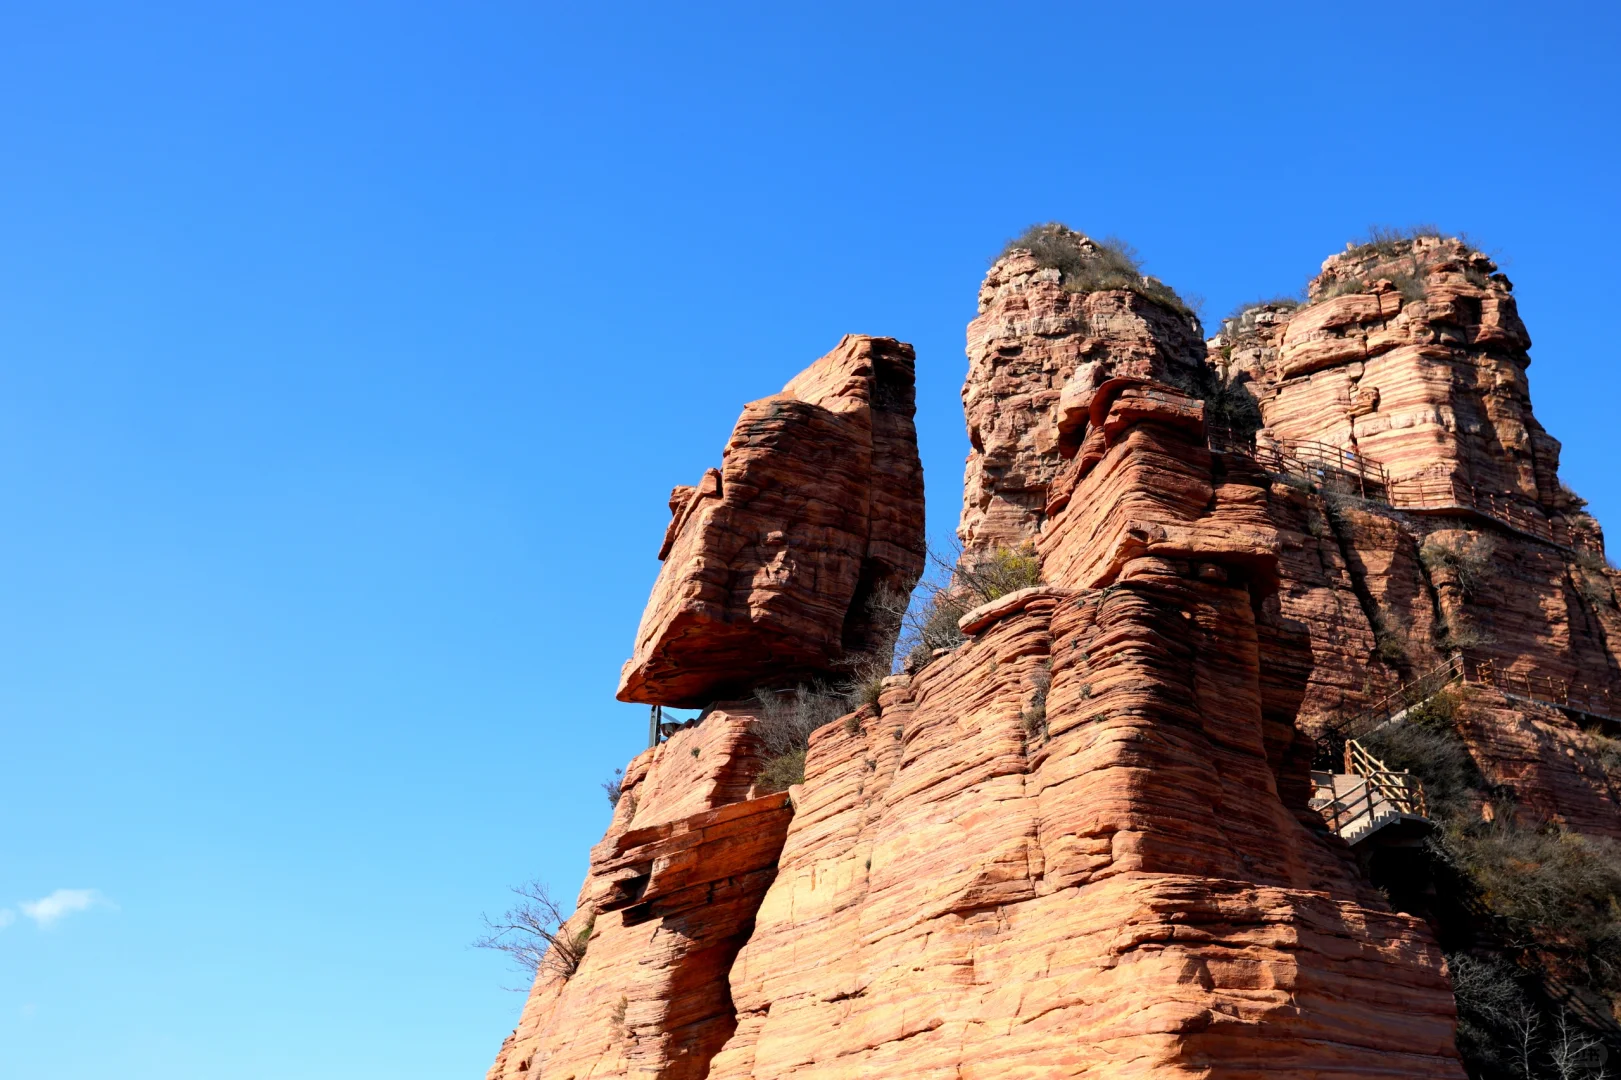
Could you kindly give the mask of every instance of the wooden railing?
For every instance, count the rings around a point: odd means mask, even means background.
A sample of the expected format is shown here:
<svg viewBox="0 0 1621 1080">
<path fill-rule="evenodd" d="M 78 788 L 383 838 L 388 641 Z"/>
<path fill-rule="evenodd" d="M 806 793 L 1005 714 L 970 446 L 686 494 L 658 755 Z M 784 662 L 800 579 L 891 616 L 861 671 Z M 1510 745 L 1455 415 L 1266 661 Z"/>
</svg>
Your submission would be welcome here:
<svg viewBox="0 0 1621 1080">
<path fill-rule="evenodd" d="M 1317 737 L 1314 767 L 1321 769 L 1336 768 L 1352 742 L 1428 700 L 1451 683 L 1479 684 L 1512 696 L 1575 711 L 1621 726 L 1621 696 L 1604 687 L 1595 687 L 1544 674 L 1504 671 L 1493 658 L 1460 653 L 1438 666 L 1399 687 L 1351 716 L 1329 722 Z"/>
<path fill-rule="evenodd" d="M 1583 713 L 1621 725 L 1621 695 L 1612 694 L 1608 688 L 1592 686 L 1534 672 L 1529 673 L 1500 670 L 1492 658 L 1466 658 L 1466 679 L 1498 690 L 1503 693 Z"/>
<path fill-rule="evenodd" d="M 1448 471 L 1439 470 L 1432 466 L 1429 470 L 1389 482 L 1386 500 L 1393 508 L 1424 512 L 1469 512 L 1488 518 L 1509 529 L 1556 546 L 1599 553 L 1599 546 L 1592 538 L 1553 521 L 1535 504 L 1522 496 L 1481 490 L 1474 485 L 1464 483 Z"/>
<path fill-rule="evenodd" d="M 1206 443 L 1214 450 L 1245 455 L 1269 472 L 1300 477 L 1328 489 L 1350 493 L 1403 510 L 1422 513 L 1466 513 L 1486 518 L 1510 530 L 1559 547 L 1603 554 L 1597 540 L 1549 518 L 1539 506 L 1519 494 L 1484 491 L 1453 476 L 1449 466 L 1433 466 L 1419 473 L 1392 480 L 1382 462 L 1351 449 L 1311 440 L 1257 440 L 1241 438 L 1229 429 L 1210 428 Z"/>
<path fill-rule="evenodd" d="M 1250 457 L 1268 472 L 1297 476 L 1327 487 L 1354 493 L 1363 498 L 1382 499 L 1388 482 L 1388 474 L 1382 464 L 1353 450 L 1314 440 L 1273 439 L 1257 442 L 1254 438 L 1244 439 L 1229 429 L 1210 428 L 1207 441 L 1211 449 Z"/>
<path fill-rule="evenodd" d="M 1459 655 L 1402 685 L 1358 712 L 1342 719 L 1330 722 L 1318 736 L 1315 763 L 1318 768 L 1333 768 L 1343 758 L 1348 743 L 1366 734 L 1433 696 L 1446 686 L 1466 679 L 1466 658 Z"/>
<path fill-rule="evenodd" d="M 1408 772 L 1395 770 L 1366 750 L 1358 740 L 1352 740 L 1347 744 L 1346 757 L 1347 773 L 1364 777 L 1375 796 L 1385 799 L 1400 812 L 1427 817 L 1427 807 L 1422 783 Z"/>
<path fill-rule="evenodd" d="M 1347 744 L 1343 773 L 1319 773 L 1315 776 L 1319 793 L 1314 804 L 1330 827 L 1349 843 L 1356 843 L 1386 825 L 1407 817 L 1428 818 L 1427 806 L 1421 782 L 1409 773 L 1391 769 L 1354 740 Z"/>
</svg>

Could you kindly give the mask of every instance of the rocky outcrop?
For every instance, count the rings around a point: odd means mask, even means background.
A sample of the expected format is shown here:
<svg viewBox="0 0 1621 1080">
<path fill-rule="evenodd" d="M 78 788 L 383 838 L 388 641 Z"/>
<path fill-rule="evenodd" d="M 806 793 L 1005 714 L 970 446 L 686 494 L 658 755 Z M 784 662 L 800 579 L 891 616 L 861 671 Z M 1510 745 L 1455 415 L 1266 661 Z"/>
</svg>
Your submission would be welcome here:
<svg viewBox="0 0 1621 1080">
<path fill-rule="evenodd" d="M 1621 692 L 1614 642 L 1621 626 L 1598 527 L 1557 479 L 1559 446 L 1532 414 L 1527 377 L 1530 339 L 1517 315 L 1510 282 L 1487 257 L 1458 240 L 1422 236 L 1353 246 L 1325 261 L 1304 305 L 1260 304 L 1227 321 L 1210 346 L 1210 361 L 1228 367 L 1258 399 L 1265 425 L 1256 440 L 1262 447 L 1306 444 L 1366 462 L 1372 487 L 1327 475 L 1295 476 L 1296 493 L 1275 500 L 1299 537 L 1298 556 L 1284 556 L 1281 604 L 1285 616 L 1310 626 L 1317 657 L 1300 718 L 1307 729 L 1355 711 L 1460 649 L 1494 658 L 1501 669 Z M 1464 583 L 1445 551 L 1476 553 L 1481 563 Z"/>
<path fill-rule="evenodd" d="M 569 975 L 542 967 L 515 1031 L 504 1044 L 487 1080 L 510 1080 L 539 1075 L 655 1075 L 684 1080 L 706 1076 L 709 1060 L 736 1028 L 727 978 L 733 959 L 752 929 L 755 914 L 774 874 L 791 812 L 786 793 L 748 799 L 759 764 L 754 712 L 745 708 L 713 711 L 700 726 L 685 728 L 630 763 L 607 835 L 592 853 L 591 868 L 565 932 L 573 936 L 589 929 L 589 943 L 578 969 Z"/>
<path fill-rule="evenodd" d="M 1196 320 L 1127 288 L 1088 292 L 1068 287 L 1059 269 L 1045 266 L 1027 250 L 1015 249 L 992 266 L 979 292 L 978 315 L 968 326 L 969 372 L 962 391 L 971 451 L 966 466 L 960 536 L 967 553 L 1018 545 L 1034 539 L 1044 518 L 1049 485 L 1073 446 L 1060 447 L 1059 411 L 1113 377 L 1141 378 L 1180 385 L 1203 371 L 1205 350 Z M 1078 246 L 1091 243 L 1083 236 L 1067 233 Z"/>
<path fill-rule="evenodd" d="M 746 405 L 717 468 L 696 486 L 676 488 L 670 500 L 672 519 L 660 550 L 661 569 L 621 678 L 619 700 L 696 707 L 766 686 L 786 686 L 835 675 L 851 657 L 889 652 L 897 627 L 873 613 L 870 602 L 880 592 L 909 593 L 924 565 L 922 472 L 916 449 L 913 350 L 892 339 L 850 335 L 775 395 Z"/>
<path fill-rule="evenodd" d="M 1366 848 L 1355 855 L 1311 807 L 1313 736 L 1455 656 L 1481 656 L 1501 680 L 1463 688 L 1456 734 L 1483 778 L 1471 809 L 1621 839 L 1621 799 L 1589 711 L 1549 707 L 1511 689 L 1531 676 L 1621 699 L 1621 610 L 1598 528 L 1557 481 L 1557 446 L 1530 414 L 1527 347 L 1506 277 L 1465 244 L 1423 237 L 1362 246 L 1328 260 L 1305 305 L 1263 304 L 1228 322 L 1205 350 L 1196 322 L 1154 286 L 1091 289 L 1036 250 L 1014 249 L 990 269 L 969 334 L 964 404 L 971 442 L 960 530 L 966 557 L 1018 546 L 1039 558 L 1042 582 L 951 613 L 965 641 L 885 680 L 877 700 L 814 732 L 792 795 L 760 792 L 762 714 L 751 705 L 719 705 L 631 763 L 613 823 L 594 855 L 571 928 L 594 927 L 587 957 L 569 979 L 543 971 L 491 1078 L 651 1076 L 729 1080 L 1195 1075 L 1217 1077 L 1461 1077 L 1447 969 L 1432 928 L 1372 885 Z M 911 424 L 911 349 L 888 339 L 848 338 L 778 395 L 747 407 L 718 470 L 674 494 L 660 573 L 619 696 L 688 706 L 831 674 L 852 655 L 889 644 L 865 599 L 883 587 L 907 588 L 922 566 L 921 488 Z M 1429 505 L 1400 502 L 1397 485 L 1410 474 L 1508 500 Z M 1236 392 L 1255 397 L 1263 425 L 1250 449 L 1244 432 L 1209 432 Z M 1384 467 L 1346 478 L 1282 450 L 1307 442 Z"/>
<path fill-rule="evenodd" d="M 1420 920 L 1391 913 L 1305 806 L 1308 754 L 1282 712 L 1288 704 L 1261 674 L 1265 656 L 1307 648 L 1304 639 L 1257 628 L 1257 602 L 1276 580 L 1277 532 L 1265 520 L 1266 481 L 1253 470 L 1224 474 L 1192 424 L 1198 405 L 1166 389 L 1132 384 L 1091 403 L 1107 444 L 1041 536 L 1050 583 L 964 617 L 978 636 L 912 678 L 895 679 L 858 728 L 826 727 L 812 741 L 804 796 L 754 933 L 732 972 L 739 1029 L 712 1064 L 712 1078 L 919 1076 L 1347 1075 L 1462 1076 L 1453 1051 L 1451 1002 L 1438 949 Z"/>
<path fill-rule="evenodd" d="M 1554 511 L 1566 505 L 1557 481 L 1559 443 L 1545 433 L 1531 412 L 1526 372 L 1530 339 L 1518 316 L 1509 281 L 1488 258 L 1456 240 L 1420 237 L 1355 247 L 1326 261 L 1310 292 L 1312 301 L 1288 321 L 1262 404 L 1268 425 L 1280 438 L 1309 439 L 1350 446 L 1382 462 L 1395 480 L 1424 473 L 1491 491 L 1512 492 Z"/>
</svg>

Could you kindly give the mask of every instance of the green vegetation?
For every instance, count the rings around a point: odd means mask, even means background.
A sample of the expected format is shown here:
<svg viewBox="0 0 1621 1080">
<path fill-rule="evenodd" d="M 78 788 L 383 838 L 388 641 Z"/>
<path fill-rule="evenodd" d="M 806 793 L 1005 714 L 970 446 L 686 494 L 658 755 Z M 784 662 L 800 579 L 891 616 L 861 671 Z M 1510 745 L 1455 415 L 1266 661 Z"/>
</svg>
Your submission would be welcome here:
<svg viewBox="0 0 1621 1080">
<path fill-rule="evenodd" d="M 971 558 L 956 552 L 954 558 L 931 550 L 929 558 L 941 575 L 920 583 L 921 601 L 907 615 L 900 641 L 912 671 L 930 663 L 936 650 L 954 648 L 966 639 L 957 625 L 962 616 L 975 606 L 1041 583 L 1039 559 L 1030 544 L 1015 548 L 998 548 Z"/>
<path fill-rule="evenodd" d="M 1129 290 L 1187 317 L 1196 317 L 1196 311 L 1173 290 L 1158 280 L 1143 274 L 1138 253 L 1128 243 L 1113 237 L 1093 241 L 1058 222 L 1030 226 L 1007 244 L 996 258 L 1003 257 L 1016 250 L 1028 250 L 1042 267 L 1059 270 L 1061 287 L 1073 292 Z"/>
<path fill-rule="evenodd" d="M 757 778 L 757 782 L 763 790 L 773 792 L 785 790 L 795 784 L 803 783 L 805 775 L 806 748 L 799 748 L 771 758 L 766 763 Z"/>
</svg>

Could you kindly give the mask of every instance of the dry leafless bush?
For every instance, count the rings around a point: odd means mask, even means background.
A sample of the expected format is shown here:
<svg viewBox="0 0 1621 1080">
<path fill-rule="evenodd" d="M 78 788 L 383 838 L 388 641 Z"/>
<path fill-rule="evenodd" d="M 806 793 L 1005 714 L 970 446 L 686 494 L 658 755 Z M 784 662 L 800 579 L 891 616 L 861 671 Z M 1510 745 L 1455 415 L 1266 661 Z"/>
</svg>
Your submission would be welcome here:
<svg viewBox="0 0 1621 1080">
<path fill-rule="evenodd" d="M 1157 279 L 1143 274 L 1138 253 L 1131 245 L 1115 237 L 1093 240 L 1057 222 L 1030 226 L 1007 244 L 997 258 L 1022 249 L 1030 252 L 1041 266 L 1059 270 L 1062 288 L 1076 292 L 1129 290 L 1186 316 L 1196 317 L 1194 309 L 1173 290 Z"/>
<path fill-rule="evenodd" d="M 496 920 L 483 916 L 486 933 L 474 941 L 474 947 L 492 949 L 506 954 L 518 969 L 532 978 L 541 970 L 550 971 L 566 979 L 573 975 L 586 954 L 594 923 L 594 916 L 581 930 L 571 933 L 565 927 L 567 916 L 560 904 L 551 897 L 547 886 L 537 880 L 512 888 L 519 901 Z"/>
<path fill-rule="evenodd" d="M 944 550 L 931 547 L 928 555 L 931 572 L 919 583 L 903 621 L 898 651 L 909 658 L 912 671 L 928 664 L 936 650 L 955 648 L 966 639 L 957 625 L 961 617 L 974 607 L 1017 590 L 1041 584 L 1040 562 L 1032 547 L 1001 548 L 967 557 L 956 544 Z"/>
<path fill-rule="evenodd" d="M 1420 559 L 1431 573 L 1450 573 L 1460 590 L 1465 596 L 1473 597 L 1488 580 L 1491 561 L 1497 546 L 1495 538 L 1482 532 L 1445 540 L 1434 536 L 1427 538 L 1420 549 Z"/>
</svg>

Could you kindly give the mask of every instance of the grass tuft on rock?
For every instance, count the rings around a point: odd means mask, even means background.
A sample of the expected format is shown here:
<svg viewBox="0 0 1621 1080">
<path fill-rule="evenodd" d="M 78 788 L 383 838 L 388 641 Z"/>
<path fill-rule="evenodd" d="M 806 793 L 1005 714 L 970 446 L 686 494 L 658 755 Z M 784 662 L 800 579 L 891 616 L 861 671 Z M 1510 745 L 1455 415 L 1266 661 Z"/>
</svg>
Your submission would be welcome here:
<svg viewBox="0 0 1621 1080">
<path fill-rule="evenodd" d="M 1131 245 L 1115 237 L 1094 240 L 1057 222 L 1032 225 L 1008 242 L 998 255 L 998 259 L 1018 251 L 1028 251 L 1042 267 L 1059 270 L 1061 286 L 1068 291 L 1086 293 L 1117 290 L 1131 291 L 1186 317 L 1197 319 L 1197 312 L 1172 289 L 1157 279 L 1143 274 L 1139 254 Z"/>
</svg>

